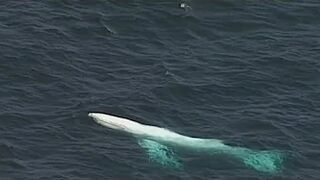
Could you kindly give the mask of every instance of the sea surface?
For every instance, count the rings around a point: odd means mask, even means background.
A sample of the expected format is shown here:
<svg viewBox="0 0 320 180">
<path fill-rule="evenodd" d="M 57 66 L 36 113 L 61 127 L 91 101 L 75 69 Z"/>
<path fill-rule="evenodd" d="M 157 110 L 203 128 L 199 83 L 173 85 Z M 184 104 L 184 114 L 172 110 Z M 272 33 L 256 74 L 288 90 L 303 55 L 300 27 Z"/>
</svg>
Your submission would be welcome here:
<svg viewBox="0 0 320 180">
<path fill-rule="evenodd" d="M 51 179 L 100 180 L 112 179 L 119 180 L 212 180 L 252 180 L 259 179 L 320 180 L 320 2 L 316 0 L 189 0 L 185 1 L 167 0 L 22 0 L 4 1 L 0 1 L 0 180 L 46 180 Z M 189 136 L 221 139 L 227 144 L 259 150 L 284 150 L 287 155 L 280 173 L 274 175 L 258 172 L 223 156 L 189 155 L 179 156 L 185 168 L 178 170 L 162 167 L 150 161 L 134 138 L 98 125 L 88 116 L 88 112 L 102 112 L 129 118 L 142 123 L 163 127 Z"/>
</svg>

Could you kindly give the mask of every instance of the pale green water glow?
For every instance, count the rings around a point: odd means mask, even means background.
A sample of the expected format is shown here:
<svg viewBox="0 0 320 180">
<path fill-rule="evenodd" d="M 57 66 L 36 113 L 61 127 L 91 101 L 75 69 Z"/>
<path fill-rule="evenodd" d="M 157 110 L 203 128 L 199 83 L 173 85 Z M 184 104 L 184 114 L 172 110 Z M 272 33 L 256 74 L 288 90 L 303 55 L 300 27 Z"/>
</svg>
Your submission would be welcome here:
<svg viewBox="0 0 320 180">
<path fill-rule="evenodd" d="M 208 156 L 219 155 L 230 155 L 243 162 L 246 166 L 254 169 L 258 171 L 273 174 L 277 174 L 280 170 L 284 155 L 278 151 L 256 151 L 245 148 L 237 147 L 233 147 L 225 145 L 216 148 L 212 148 L 212 144 L 208 143 L 209 148 L 200 152 L 204 153 L 204 152 L 208 154 Z M 172 150 L 166 146 L 152 140 L 142 139 L 137 143 L 144 149 L 145 149 L 150 161 L 158 163 L 163 166 L 173 168 L 181 168 L 182 164 L 178 160 L 178 158 Z M 202 146 L 198 148 L 203 148 L 203 144 Z"/>
<path fill-rule="evenodd" d="M 150 162 L 151 161 L 156 162 L 164 166 L 169 167 L 177 168 L 181 168 L 182 166 L 175 156 L 174 152 L 167 147 L 155 141 L 144 139 L 140 140 L 139 140 L 138 144 L 144 149 L 145 149 L 147 154 L 148 154 Z"/>
<path fill-rule="evenodd" d="M 245 148 L 235 147 L 231 147 L 231 151 L 226 151 L 226 153 L 229 153 L 233 155 L 237 158 L 241 160 L 245 165 L 254 169 L 258 171 L 270 173 L 274 174 L 279 172 L 281 168 L 281 165 L 283 160 L 284 154 L 278 151 L 256 151 Z"/>
</svg>

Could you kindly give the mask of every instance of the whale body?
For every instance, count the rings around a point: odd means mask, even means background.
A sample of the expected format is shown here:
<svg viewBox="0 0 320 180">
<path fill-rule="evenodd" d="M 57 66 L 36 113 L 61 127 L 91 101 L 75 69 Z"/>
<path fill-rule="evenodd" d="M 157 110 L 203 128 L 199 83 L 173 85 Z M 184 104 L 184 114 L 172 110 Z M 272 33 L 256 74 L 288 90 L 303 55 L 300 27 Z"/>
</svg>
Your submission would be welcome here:
<svg viewBox="0 0 320 180">
<path fill-rule="evenodd" d="M 242 161 L 245 165 L 258 171 L 272 173 L 279 172 L 283 157 L 282 153 L 278 151 L 256 151 L 241 147 L 235 147 L 224 144 L 223 141 L 216 139 L 207 139 L 191 137 L 180 134 L 164 128 L 142 124 L 135 121 L 120 117 L 99 113 L 89 113 L 88 116 L 94 119 L 99 124 L 108 128 L 124 132 L 137 138 L 139 145 L 144 149 L 145 149 L 150 159 L 165 166 L 177 167 L 178 168 L 182 166 L 180 162 L 178 161 L 172 148 L 177 149 L 191 150 L 197 152 L 204 152 L 210 155 L 223 154 L 230 155 Z"/>
<path fill-rule="evenodd" d="M 144 138 L 162 143 L 168 145 L 179 146 L 183 148 L 187 148 L 199 150 L 204 149 L 212 148 L 227 147 L 220 140 L 212 139 L 207 139 L 195 138 L 182 135 L 164 128 L 149 125 L 145 125 L 131 120 L 110 115 L 99 113 L 89 113 L 89 116 L 93 118 L 97 123 L 109 128 L 122 131 L 131 134 L 136 137 L 140 138 Z"/>
</svg>

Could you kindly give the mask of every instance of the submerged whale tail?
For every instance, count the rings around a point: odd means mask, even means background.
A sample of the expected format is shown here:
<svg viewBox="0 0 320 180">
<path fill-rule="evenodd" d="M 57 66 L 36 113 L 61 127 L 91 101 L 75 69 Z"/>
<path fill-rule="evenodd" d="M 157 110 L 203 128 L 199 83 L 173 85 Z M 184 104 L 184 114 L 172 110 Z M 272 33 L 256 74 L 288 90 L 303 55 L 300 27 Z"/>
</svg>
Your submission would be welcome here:
<svg viewBox="0 0 320 180">
<path fill-rule="evenodd" d="M 282 152 L 278 151 L 256 151 L 244 148 L 237 147 L 233 147 L 231 153 L 233 155 L 241 160 L 245 165 L 254 169 L 258 171 L 270 173 L 276 173 L 280 171 L 281 164 L 283 160 L 284 155 Z"/>
</svg>

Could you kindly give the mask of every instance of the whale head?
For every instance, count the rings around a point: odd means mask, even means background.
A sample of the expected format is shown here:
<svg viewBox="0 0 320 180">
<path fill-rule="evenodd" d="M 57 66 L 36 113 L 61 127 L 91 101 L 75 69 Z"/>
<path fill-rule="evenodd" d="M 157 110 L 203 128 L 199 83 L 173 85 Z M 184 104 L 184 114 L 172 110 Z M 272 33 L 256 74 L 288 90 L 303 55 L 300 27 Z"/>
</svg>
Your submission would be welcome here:
<svg viewBox="0 0 320 180">
<path fill-rule="evenodd" d="M 130 133 L 136 133 L 139 128 L 140 130 L 141 125 L 140 123 L 134 122 L 130 120 L 123 118 L 105 114 L 99 113 L 89 113 L 88 116 L 92 118 L 93 118 L 94 121 L 103 126 L 113 129 Z"/>
</svg>

